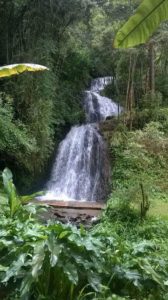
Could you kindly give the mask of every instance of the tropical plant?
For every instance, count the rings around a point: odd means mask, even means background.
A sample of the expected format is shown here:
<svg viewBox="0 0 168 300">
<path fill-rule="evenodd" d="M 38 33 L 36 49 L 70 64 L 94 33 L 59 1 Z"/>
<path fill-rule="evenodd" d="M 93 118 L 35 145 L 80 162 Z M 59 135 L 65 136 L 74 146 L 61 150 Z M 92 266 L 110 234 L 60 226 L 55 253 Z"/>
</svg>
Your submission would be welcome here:
<svg viewBox="0 0 168 300">
<path fill-rule="evenodd" d="M 167 249 L 166 251 L 167 244 L 166 233 L 168 229 L 168 225 L 167 221 L 155 220 L 149 219 L 143 223 L 138 222 L 137 219 L 124 220 L 124 215 L 128 214 L 125 210 L 120 211 L 123 215 L 123 219 L 118 219 L 117 213 L 119 212 L 114 209 L 114 216 L 109 215 L 110 210 L 108 210 L 104 217 L 104 221 L 92 230 L 98 232 L 105 237 L 109 236 L 113 237 L 113 246 L 119 254 L 112 258 L 111 255 L 112 278 L 109 282 L 108 286 L 114 293 L 119 294 L 127 299 L 151 299 L 155 300 L 159 299 L 162 300 L 167 293 L 167 288 L 165 279 L 167 275 L 168 260 L 167 259 Z M 161 267 L 161 262 L 158 261 L 157 250 L 160 254 L 159 259 L 162 256 L 164 268 Z M 111 208 L 114 207 L 111 201 Z M 115 266 L 113 265 L 114 261 L 116 262 Z M 118 244 L 114 244 L 117 240 Z"/>
<path fill-rule="evenodd" d="M 98 291 L 102 275 L 105 272 L 104 267 L 104 260 L 102 256 L 104 250 L 104 246 L 100 239 L 86 232 L 83 227 L 79 230 L 74 226 L 68 225 L 64 225 L 58 222 L 51 221 L 47 224 L 41 224 L 37 217 L 43 207 L 42 205 L 32 204 L 25 204 L 28 200 L 32 199 L 35 195 L 21 197 L 17 194 L 16 189 L 12 181 L 12 173 L 6 168 L 2 175 L 5 190 L 1 189 L 0 196 L 0 205 L 1 209 L 0 214 L 1 218 L 0 225 L 1 238 L 0 245 L 0 276 L 1 284 L 0 291 L 5 289 L 7 283 L 7 289 L 15 291 L 12 297 L 18 295 L 19 299 L 40 299 L 41 296 L 44 299 L 74 299 L 82 287 L 88 284 L 92 290 Z"/>
<path fill-rule="evenodd" d="M 36 64 L 23 63 L 21 64 L 16 64 L 8 65 L 1 67 L 0 68 L 0 78 L 4 77 L 8 77 L 13 75 L 17 75 L 24 72 L 28 71 L 29 72 L 34 72 L 48 70 L 48 68 L 44 66 Z"/>
<path fill-rule="evenodd" d="M 110 217 L 109 210 L 105 213 L 101 223 L 94 228 L 89 232 L 85 230 L 82 226 L 78 229 L 70 224 L 64 225 L 59 222 L 53 220 L 48 222 L 44 217 L 39 219 L 42 214 L 47 208 L 40 204 L 28 204 L 15 206 L 15 212 L 12 216 L 8 194 L 11 195 L 15 205 L 17 194 L 14 185 L 11 185 L 11 174 L 7 169 L 3 174 L 4 182 L 6 187 L 4 191 L 1 184 L 0 201 L 0 293 L 4 299 L 24 299 L 65 300 L 69 299 L 74 300 L 98 300 L 103 299 L 107 300 L 120 299 L 150 299 L 151 295 L 153 300 L 164 299 L 163 296 L 167 291 L 167 267 L 168 269 L 166 238 L 168 230 L 167 223 L 154 223 L 153 221 L 141 224 L 135 220 L 115 222 L 115 219 Z M 158 250 L 161 256 L 158 260 Z"/>
<path fill-rule="evenodd" d="M 2 172 L 2 175 L 3 183 L 5 194 L 6 192 L 6 198 L 7 198 L 10 211 L 10 217 L 13 217 L 16 212 L 22 207 L 22 205 L 35 199 L 36 195 L 37 196 L 43 195 L 43 192 L 39 192 L 26 196 L 21 196 L 17 193 L 16 188 L 13 182 L 13 176 L 11 171 L 7 168 Z"/>
<path fill-rule="evenodd" d="M 162 21 L 164 21 L 168 19 L 168 0 L 143 0 L 143 1 L 138 8 L 136 12 L 124 25 L 117 33 L 113 44 L 115 48 L 127 48 L 135 46 L 139 44 L 145 43 L 153 33 L 158 27 Z"/>
</svg>

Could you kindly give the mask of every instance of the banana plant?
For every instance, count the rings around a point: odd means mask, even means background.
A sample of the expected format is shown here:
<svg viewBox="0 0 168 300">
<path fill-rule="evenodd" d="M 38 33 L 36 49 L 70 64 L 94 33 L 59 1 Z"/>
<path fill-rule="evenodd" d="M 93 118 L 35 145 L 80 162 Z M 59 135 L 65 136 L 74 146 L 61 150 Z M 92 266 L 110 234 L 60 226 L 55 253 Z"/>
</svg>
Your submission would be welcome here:
<svg viewBox="0 0 168 300">
<path fill-rule="evenodd" d="M 114 48 L 126 48 L 133 47 L 140 44 L 146 43 L 151 36 L 158 27 L 162 21 L 168 20 L 168 0 L 143 0 L 139 7 L 138 8 L 135 14 L 129 18 L 129 19 L 117 33 L 113 44 Z"/>
<path fill-rule="evenodd" d="M 29 72 L 35 72 L 40 71 L 49 70 L 48 68 L 42 65 L 26 63 L 22 63 L 24 64 L 16 64 L 6 65 L 2 67 L 0 67 L 0 78 L 4 77 L 8 77 L 13 75 L 17 75 L 24 72 L 28 71 Z"/>
</svg>

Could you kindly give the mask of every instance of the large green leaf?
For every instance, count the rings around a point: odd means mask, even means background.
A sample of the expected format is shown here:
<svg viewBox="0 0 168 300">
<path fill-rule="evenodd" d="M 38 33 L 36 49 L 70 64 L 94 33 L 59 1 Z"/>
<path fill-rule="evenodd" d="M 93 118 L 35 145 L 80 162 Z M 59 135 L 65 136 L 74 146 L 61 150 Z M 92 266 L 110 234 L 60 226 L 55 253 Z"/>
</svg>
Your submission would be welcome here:
<svg viewBox="0 0 168 300">
<path fill-rule="evenodd" d="M 26 63 L 22 64 L 16 64 L 8 65 L 1 67 L 0 68 L 0 78 L 3 77 L 7 77 L 25 72 L 25 71 L 34 72 L 48 70 L 48 68 L 44 66 L 36 64 L 31 64 Z"/>
<path fill-rule="evenodd" d="M 137 10 L 135 14 L 131 17 L 118 32 L 115 38 L 114 43 L 114 47 L 117 48 L 127 48 L 135 46 L 139 44 L 145 43 L 157 28 L 163 20 L 164 21 L 168 19 L 168 0 L 144 0 L 140 5 Z"/>
<path fill-rule="evenodd" d="M 41 192 L 37 192 L 30 195 L 22 196 L 20 196 L 21 203 L 24 204 L 29 202 L 35 199 L 37 196 L 41 196 L 45 194 L 42 190 Z"/>
<path fill-rule="evenodd" d="M 12 172 L 7 168 L 6 167 L 2 174 L 3 182 L 5 191 L 7 195 L 10 209 L 10 213 L 11 217 L 12 217 L 20 206 L 21 205 L 19 197 L 16 191 L 15 185 L 13 183 L 13 179 Z"/>
</svg>

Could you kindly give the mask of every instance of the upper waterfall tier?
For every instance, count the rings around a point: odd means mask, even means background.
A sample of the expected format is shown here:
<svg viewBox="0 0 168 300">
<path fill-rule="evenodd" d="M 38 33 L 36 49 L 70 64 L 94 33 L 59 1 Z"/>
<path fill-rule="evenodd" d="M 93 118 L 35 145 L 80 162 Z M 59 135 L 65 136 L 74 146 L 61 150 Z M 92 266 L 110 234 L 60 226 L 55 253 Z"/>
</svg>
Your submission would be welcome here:
<svg viewBox="0 0 168 300">
<path fill-rule="evenodd" d="M 91 83 L 90 91 L 94 92 L 98 92 L 102 91 L 105 87 L 105 86 L 109 85 L 112 81 L 113 78 L 111 77 L 99 77 L 101 78 L 93 79 Z"/>
<path fill-rule="evenodd" d="M 86 115 L 86 120 L 88 123 L 92 123 L 99 122 L 106 120 L 107 117 L 113 116 L 117 116 L 121 111 L 121 110 L 120 106 L 115 103 L 115 102 L 108 98 L 100 95 L 100 92 L 104 89 L 106 85 L 110 84 L 112 81 L 112 77 L 106 77 L 102 78 L 99 78 L 92 81 L 90 90 L 86 91 L 85 92 L 84 103 L 84 107 Z"/>
<path fill-rule="evenodd" d="M 99 94 L 95 92 L 86 91 L 85 94 L 84 105 L 86 116 L 86 120 L 88 123 L 92 123 L 99 122 L 106 120 L 107 117 L 113 116 L 117 116 L 120 112 L 121 110 L 119 106 L 114 102 L 110 99 Z"/>
</svg>

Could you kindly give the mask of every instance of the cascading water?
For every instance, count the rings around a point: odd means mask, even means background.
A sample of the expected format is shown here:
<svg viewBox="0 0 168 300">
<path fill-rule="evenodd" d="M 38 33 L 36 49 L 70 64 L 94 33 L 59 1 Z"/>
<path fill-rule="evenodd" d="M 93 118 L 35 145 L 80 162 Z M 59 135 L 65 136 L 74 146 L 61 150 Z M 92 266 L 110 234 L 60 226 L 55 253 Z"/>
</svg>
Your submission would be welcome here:
<svg viewBox="0 0 168 300">
<path fill-rule="evenodd" d="M 87 124 L 80 126 L 74 126 L 60 144 L 55 162 L 52 170 L 51 177 L 47 185 L 47 193 L 41 200 L 45 199 L 56 200 L 54 199 L 63 200 L 73 200 L 96 201 L 102 201 L 106 197 L 108 185 L 109 177 L 108 157 L 105 142 L 99 131 L 98 122 L 103 121 L 109 116 L 116 116 L 120 111 L 118 105 L 108 98 L 100 95 L 100 91 L 104 89 L 105 86 L 111 82 L 111 77 L 106 77 L 104 78 L 99 78 L 92 81 L 90 90 L 85 91 L 84 103 L 84 107 L 86 114 L 86 118 Z"/>
</svg>

